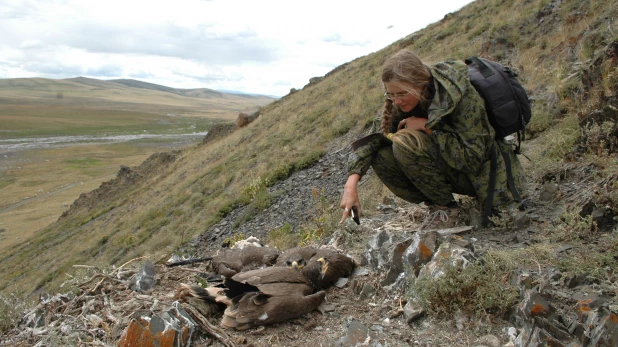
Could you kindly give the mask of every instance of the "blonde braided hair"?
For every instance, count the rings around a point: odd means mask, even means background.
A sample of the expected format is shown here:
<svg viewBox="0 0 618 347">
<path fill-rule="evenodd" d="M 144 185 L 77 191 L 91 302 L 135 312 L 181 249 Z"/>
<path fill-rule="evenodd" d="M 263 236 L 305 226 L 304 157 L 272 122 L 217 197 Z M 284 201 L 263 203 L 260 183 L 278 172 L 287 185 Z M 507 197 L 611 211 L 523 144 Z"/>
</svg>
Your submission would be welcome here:
<svg viewBox="0 0 618 347">
<path fill-rule="evenodd" d="M 427 100 L 424 91 L 431 78 L 431 73 L 429 67 L 423 63 L 417 55 L 408 49 L 403 49 L 389 57 L 383 65 L 382 70 L 381 79 L 382 83 L 391 82 L 400 83 L 411 94 L 418 98 L 421 104 L 425 104 Z M 384 135 L 395 142 L 400 144 L 410 149 L 422 149 L 423 143 L 420 132 L 412 129 L 404 129 L 400 130 L 395 134 L 391 133 L 394 113 L 400 112 L 400 110 L 394 108 L 393 100 L 386 99 L 383 106 L 381 129 Z M 413 140 L 411 141 L 410 136 L 398 136 L 401 134 L 410 134 Z"/>
</svg>

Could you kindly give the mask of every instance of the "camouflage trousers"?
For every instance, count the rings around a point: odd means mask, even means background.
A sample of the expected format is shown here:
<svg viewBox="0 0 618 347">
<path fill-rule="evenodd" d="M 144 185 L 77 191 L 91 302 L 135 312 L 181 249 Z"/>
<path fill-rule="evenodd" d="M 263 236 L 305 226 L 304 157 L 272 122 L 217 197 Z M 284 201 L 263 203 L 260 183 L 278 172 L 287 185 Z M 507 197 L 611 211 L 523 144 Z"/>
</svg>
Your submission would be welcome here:
<svg viewBox="0 0 618 347">
<path fill-rule="evenodd" d="M 372 167 L 375 173 L 391 192 L 404 200 L 414 203 L 419 203 L 425 201 L 445 206 L 453 200 L 453 193 L 464 195 L 475 196 L 475 190 L 465 174 L 459 173 L 441 161 L 437 148 L 437 144 L 433 143 L 431 136 L 423 136 L 425 144 L 421 150 L 412 150 L 396 143 L 391 146 L 381 148 L 376 154 L 372 162 Z"/>
<path fill-rule="evenodd" d="M 432 136 L 423 135 L 424 145 L 421 150 L 412 150 L 395 142 L 392 146 L 380 148 L 372 159 L 372 167 L 375 173 L 391 192 L 402 199 L 414 203 L 419 203 L 425 201 L 444 206 L 453 200 L 453 193 L 475 197 L 483 204 L 487 196 L 489 184 L 489 157 L 476 174 L 459 172 L 442 161 L 437 144 Z M 500 206 L 508 204 L 514 201 L 507 184 L 505 164 L 499 153 L 496 182 L 493 201 L 493 206 Z M 521 165 L 509 145 L 496 141 L 498 152 L 510 157 L 511 166 L 517 190 L 522 194 L 525 184 L 525 176 Z M 469 174 L 475 176 L 475 184 L 471 182 Z"/>
</svg>

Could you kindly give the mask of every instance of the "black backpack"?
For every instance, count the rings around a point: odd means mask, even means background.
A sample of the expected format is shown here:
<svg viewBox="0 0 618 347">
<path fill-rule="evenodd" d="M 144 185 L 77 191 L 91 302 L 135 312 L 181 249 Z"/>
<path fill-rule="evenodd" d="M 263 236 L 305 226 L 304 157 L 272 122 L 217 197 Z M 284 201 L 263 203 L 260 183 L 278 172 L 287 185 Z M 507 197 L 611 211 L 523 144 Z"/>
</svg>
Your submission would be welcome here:
<svg viewBox="0 0 618 347">
<path fill-rule="evenodd" d="M 516 153 L 520 154 L 520 145 L 522 140 L 525 140 L 525 127 L 530 121 L 532 115 L 529 99 L 523 87 L 517 79 L 517 74 L 511 68 L 489 60 L 473 56 L 465 60 L 468 68 L 471 83 L 483 98 L 485 102 L 488 118 L 496 133 L 496 138 L 501 139 L 516 132 L 518 136 L 518 144 L 516 148 Z"/>
<path fill-rule="evenodd" d="M 525 126 L 529 123 L 532 113 L 529 99 L 523 87 L 517 79 L 517 75 L 511 68 L 489 60 L 473 56 L 465 60 L 472 84 L 485 101 L 485 106 L 489 121 L 496 133 L 496 139 L 501 139 L 516 132 L 518 136 L 518 143 L 515 150 L 515 154 L 520 154 L 521 141 L 525 139 Z M 489 187 L 483 215 L 483 225 L 487 226 L 489 222 L 489 217 L 492 213 L 492 206 L 497 170 L 497 155 L 495 146 L 491 148 L 491 161 Z M 516 189 L 511 170 L 511 163 L 508 155 L 503 155 L 506 167 L 507 183 L 515 201 L 521 201 L 519 193 Z"/>
</svg>

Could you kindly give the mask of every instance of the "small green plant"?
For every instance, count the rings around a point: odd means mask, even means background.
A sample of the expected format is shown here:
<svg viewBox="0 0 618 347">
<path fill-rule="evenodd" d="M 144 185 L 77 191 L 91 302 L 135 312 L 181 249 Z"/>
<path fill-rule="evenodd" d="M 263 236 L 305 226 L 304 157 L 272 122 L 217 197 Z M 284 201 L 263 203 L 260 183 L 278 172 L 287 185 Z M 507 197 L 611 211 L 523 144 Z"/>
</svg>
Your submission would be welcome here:
<svg viewBox="0 0 618 347">
<path fill-rule="evenodd" d="M 325 233 L 323 229 L 319 228 L 315 229 L 307 228 L 303 228 L 300 232 L 299 239 L 300 237 L 299 243 L 298 241 L 299 246 L 305 246 L 314 245 L 325 237 Z"/>
<path fill-rule="evenodd" d="M 306 168 L 309 167 L 316 162 L 323 156 L 328 152 L 325 150 L 315 150 L 306 155 L 296 162 L 295 161 L 294 168 L 297 172 L 298 171 Z"/>
<path fill-rule="evenodd" d="M 256 194 L 253 199 L 252 203 L 255 207 L 257 211 L 261 211 L 267 208 L 272 205 L 273 199 L 272 195 L 265 189 Z"/>
<path fill-rule="evenodd" d="M 567 155 L 571 153 L 574 145 L 579 137 L 580 132 L 576 117 L 572 116 L 564 119 L 558 126 L 553 128 L 546 136 L 548 141 L 548 149 L 546 152 L 548 159 L 556 159 L 563 160 Z"/>
<path fill-rule="evenodd" d="M 596 225 L 593 223 L 592 216 L 581 217 L 579 214 L 572 211 L 566 211 L 560 217 L 560 223 L 551 229 L 549 236 L 551 239 L 557 242 L 566 242 L 586 240 L 594 237 L 594 235 L 597 231 Z"/>
<path fill-rule="evenodd" d="M 563 80 L 560 86 L 559 94 L 562 99 L 567 99 L 572 98 L 580 94 L 581 94 L 581 85 L 579 80 L 576 75 L 571 75 L 573 76 L 569 76 Z"/>
<path fill-rule="evenodd" d="M 250 199 L 251 200 L 255 199 L 257 195 L 266 190 L 272 183 L 270 179 L 268 178 L 259 177 L 255 179 L 249 184 L 249 186 L 244 189 L 243 193 L 248 195 Z"/>
<path fill-rule="evenodd" d="M 225 217 L 230 213 L 233 211 L 233 202 L 230 203 L 225 205 L 220 208 L 217 212 L 217 216 L 220 220 L 221 219 Z"/>
<path fill-rule="evenodd" d="M 476 28 L 469 33 L 467 37 L 468 40 L 471 40 L 478 36 L 487 31 L 491 28 L 491 24 L 489 23 L 485 23 L 479 27 Z"/>
<path fill-rule="evenodd" d="M 597 249 L 591 250 L 591 246 L 587 245 L 583 245 L 576 247 L 566 256 L 562 258 L 557 262 L 557 266 L 563 274 L 570 274 L 579 276 L 583 276 L 595 282 L 611 286 L 610 290 L 618 290 L 618 251 L 618 235 L 614 234 L 608 234 L 602 238 L 602 245 Z"/>
<path fill-rule="evenodd" d="M 319 190 L 314 186 L 312 190 L 313 207 L 311 215 L 312 215 L 309 225 L 304 226 L 301 231 L 299 245 L 303 246 L 317 243 L 324 238 L 333 233 L 336 228 L 336 218 L 333 212 L 333 203 L 327 200 L 324 193 L 324 189 Z"/>
<path fill-rule="evenodd" d="M 5 334 L 10 330 L 16 327 L 22 317 L 23 312 L 30 306 L 23 300 L 19 298 L 14 294 L 11 294 L 7 296 L 0 296 L 0 333 Z"/>
<path fill-rule="evenodd" d="M 282 227 L 275 229 L 269 231 L 267 244 L 282 250 L 288 249 L 297 245 L 298 239 L 298 235 L 293 232 L 293 228 L 289 223 L 285 223 Z"/>
<path fill-rule="evenodd" d="M 606 159 L 614 153 L 618 152 L 618 139 L 615 134 L 618 132 L 618 124 L 611 122 L 604 122 L 600 124 L 596 123 L 590 124 L 582 129 L 580 138 L 578 140 L 580 147 L 588 151 L 588 153 Z"/>
<path fill-rule="evenodd" d="M 287 178 L 292 172 L 293 174 L 293 165 L 289 164 L 282 164 L 277 168 L 269 172 L 268 181 L 271 182 L 275 182 L 283 180 Z"/>
<path fill-rule="evenodd" d="M 249 186 L 245 188 L 242 195 L 247 197 L 249 202 L 254 206 L 257 211 L 261 211 L 269 207 L 272 203 L 272 197 L 267 188 L 274 182 L 269 178 L 258 177 L 257 179 L 253 180 Z"/>
<path fill-rule="evenodd" d="M 496 230 L 502 230 L 508 233 L 508 230 L 512 230 L 514 221 L 514 217 L 515 212 L 507 211 L 501 211 L 494 215 L 489 218 L 492 223 L 493 223 Z"/>
<path fill-rule="evenodd" d="M 268 190 L 268 188 L 273 182 L 268 178 L 259 177 L 252 181 L 251 184 L 242 191 L 236 205 L 248 205 L 244 212 L 235 220 L 233 227 L 236 228 L 246 222 L 250 221 L 256 214 L 272 205 L 274 198 Z M 223 219 L 224 215 L 221 216 Z"/>
<path fill-rule="evenodd" d="M 514 271 L 523 268 L 536 269 L 542 263 L 552 262 L 554 253 L 553 248 L 547 248 L 544 244 L 524 249 L 513 251 L 506 251 L 490 250 L 481 258 L 464 268 L 458 267 L 448 263 L 445 267 L 443 276 L 436 278 L 427 278 L 423 277 L 413 280 L 410 295 L 429 311 L 441 315 L 446 315 L 458 312 L 465 312 L 471 314 L 484 315 L 488 314 L 501 317 L 506 315 L 517 301 L 520 293 L 517 288 L 510 280 Z"/>
<path fill-rule="evenodd" d="M 237 233 L 239 234 L 235 234 L 231 237 L 225 238 L 223 242 L 223 244 L 225 244 L 231 247 L 233 246 L 238 242 L 245 239 L 245 237 L 244 233 Z"/>
</svg>

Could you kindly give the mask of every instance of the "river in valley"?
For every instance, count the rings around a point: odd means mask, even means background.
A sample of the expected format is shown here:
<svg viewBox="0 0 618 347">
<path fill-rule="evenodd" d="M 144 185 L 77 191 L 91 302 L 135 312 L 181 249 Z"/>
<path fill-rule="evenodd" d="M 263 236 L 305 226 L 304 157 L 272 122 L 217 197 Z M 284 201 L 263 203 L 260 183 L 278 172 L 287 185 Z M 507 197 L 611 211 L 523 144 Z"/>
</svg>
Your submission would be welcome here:
<svg viewBox="0 0 618 347">
<path fill-rule="evenodd" d="M 0 139 L 0 155 L 21 150 L 46 149 L 87 144 L 105 144 L 145 140 L 153 140 L 151 141 L 163 140 L 166 142 L 178 142 L 181 144 L 193 142 L 205 136 L 208 132 L 193 132 L 195 133 L 177 134 L 152 134 L 146 133 L 142 134 L 120 135 L 81 136 L 65 136 L 43 137 Z"/>
</svg>

